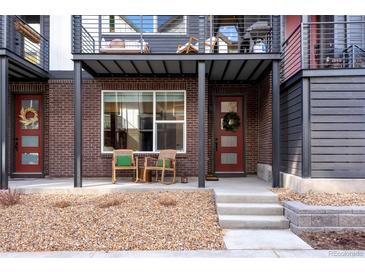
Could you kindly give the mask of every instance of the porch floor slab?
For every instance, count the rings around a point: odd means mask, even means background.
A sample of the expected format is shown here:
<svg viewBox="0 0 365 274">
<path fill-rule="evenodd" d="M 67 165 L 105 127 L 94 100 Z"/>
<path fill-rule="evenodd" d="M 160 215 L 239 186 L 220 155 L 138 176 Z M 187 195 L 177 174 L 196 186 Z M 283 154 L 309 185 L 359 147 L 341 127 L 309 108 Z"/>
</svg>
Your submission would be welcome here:
<svg viewBox="0 0 365 274">
<path fill-rule="evenodd" d="M 198 189 L 197 178 L 189 178 L 189 183 L 184 184 L 180 183 L 171 184 L 151 183 L 134 183 L 128 178 L 120 178 L 115 185 L 111 183 L 111 178 L 83 178 L 83 188 L 73 188 L 73 178 L 11 178 L 9 181 L 9 187 L 16 189 L 20 192 L 25 193 L 79 193 L 88 194 L 109 193 L 121 191 L 147 191 L 180 190 L 194 190 Z M 216 193 L 272 193 L 270 190 L 271 184 L 264 181 L 254 176 L 250 176 L 246 177 L 220 178 L 219 181 L 206 181 L 206 189 L 214 189 Z"/>
<path fill-rule="evenodd" d="M 274 229 L 270 230 L 266 229 L 230 229 L 224 231 L 224 241 L 227 249 L 230 250 L 295 250 L 309 250 L 314 249 L 309 245 L 288 229 Z"/>
</svg>

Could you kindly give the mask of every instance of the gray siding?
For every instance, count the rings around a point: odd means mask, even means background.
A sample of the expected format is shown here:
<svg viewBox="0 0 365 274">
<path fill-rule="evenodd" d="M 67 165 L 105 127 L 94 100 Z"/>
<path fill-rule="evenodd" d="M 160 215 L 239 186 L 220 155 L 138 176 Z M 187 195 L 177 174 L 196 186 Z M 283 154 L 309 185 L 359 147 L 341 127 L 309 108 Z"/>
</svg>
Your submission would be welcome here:
<svg viewBox="0 0 365 274">
<path fill-rule="evenodd" d="M 300 81 L 281 91 L 280 104 L 280 158 L 281 156 L 280 170 L 283 172 L 300 176 L 302 175 L 302 83 Z"/>
<path fill-rule="evenodd" d="M 365 77 L 318 77 L 310 79 L 311 111 L 311 172 L 313 178 L 365 178 Z"/>
</svg>

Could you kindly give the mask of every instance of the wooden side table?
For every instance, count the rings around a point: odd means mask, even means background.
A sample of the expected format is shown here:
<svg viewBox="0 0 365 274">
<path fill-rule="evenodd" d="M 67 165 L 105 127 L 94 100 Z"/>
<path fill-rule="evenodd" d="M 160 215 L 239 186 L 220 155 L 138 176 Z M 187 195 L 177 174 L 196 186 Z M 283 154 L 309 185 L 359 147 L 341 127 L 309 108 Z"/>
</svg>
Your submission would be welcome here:
<svg viewBox="0 0 365 274">
<path fill-rule="evenodd" d="M 147 183 L 151 183 L 152 181 L 152 172 L 151 170 L 147 170 L 146 175 L 146 182 L 143 177 L 144 173 L 144 167 L 139 167 L 138 171 L 139 177 L 139 181 Z"/>
</svg>

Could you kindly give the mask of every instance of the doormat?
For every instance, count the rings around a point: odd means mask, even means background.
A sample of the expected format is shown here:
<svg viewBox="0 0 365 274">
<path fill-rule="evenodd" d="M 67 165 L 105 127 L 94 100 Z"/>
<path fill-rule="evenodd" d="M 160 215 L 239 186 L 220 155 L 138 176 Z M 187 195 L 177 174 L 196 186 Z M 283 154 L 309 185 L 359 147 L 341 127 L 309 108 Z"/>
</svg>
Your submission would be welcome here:
<svg viewBox="0 0 365 274">
<path fill-rule="evenodd" d="M 219 181 L 219 178 L 217 176 L 209 174 L 209 175 L 206 176 L 206 181 Z"/>
</svg>

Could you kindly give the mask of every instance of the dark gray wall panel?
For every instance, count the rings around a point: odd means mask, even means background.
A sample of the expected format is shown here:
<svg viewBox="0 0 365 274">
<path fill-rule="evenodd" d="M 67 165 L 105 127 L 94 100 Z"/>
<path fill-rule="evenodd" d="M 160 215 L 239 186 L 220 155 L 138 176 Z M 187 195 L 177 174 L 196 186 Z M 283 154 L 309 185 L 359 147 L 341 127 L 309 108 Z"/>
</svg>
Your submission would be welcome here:
<svg viewBox="0 0 365 274">
<path fill-rule="evenodd" d="M 280 103 L 280 158 L 281 156 L 280 171 L 287 173 L 302 176 L 302 83 L 299 81 L 288 87 L 281 90 Z"/>
<path fill-rule="evenodd" d="M 352 76 L 350 77 L 318 77 L 310 79 L 311 101 L 311 165 L 312 177 L 317 178 L 365 178 L 365 76 Z"/>
</svg>

